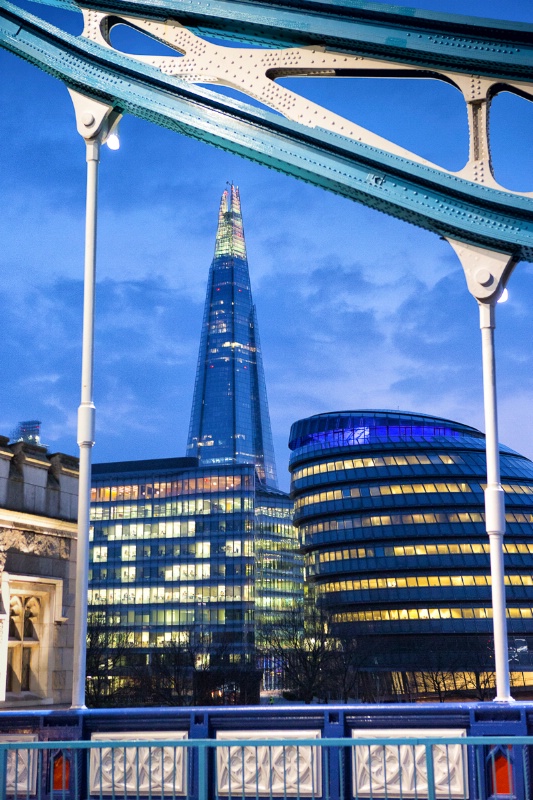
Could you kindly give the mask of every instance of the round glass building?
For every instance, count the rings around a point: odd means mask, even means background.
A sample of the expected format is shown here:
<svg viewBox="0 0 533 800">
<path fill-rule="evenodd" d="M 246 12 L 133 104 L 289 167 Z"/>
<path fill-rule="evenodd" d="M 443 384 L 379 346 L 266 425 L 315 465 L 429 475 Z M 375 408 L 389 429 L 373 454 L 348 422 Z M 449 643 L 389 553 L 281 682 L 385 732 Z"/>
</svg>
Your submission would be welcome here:
<svg viewBox="0 0 533 800">
<path fill-rule="evenodd" d="M 389 695 L 458 693 L 482 698 L 489 695 L 493 681 L 492 615 L 489 546 L 484 516 L 485 435 L 471 427 L 438 417 L 394 411 L 360 410 L 317 415 L 294 423 L 290 434 L 292 495 L 295 502 L 295 519 L 306 561 L 306 578 L 320 605 L 325 608 L 335 635 L 356 638 L 360 671 L 380 675 Z M 505 556 L 509 655 L 512 683 L 517 689 L 533 683 L 533 488 L 533 462 L 501 444 L 501 471 L 506 500 Z"/>
</svg>

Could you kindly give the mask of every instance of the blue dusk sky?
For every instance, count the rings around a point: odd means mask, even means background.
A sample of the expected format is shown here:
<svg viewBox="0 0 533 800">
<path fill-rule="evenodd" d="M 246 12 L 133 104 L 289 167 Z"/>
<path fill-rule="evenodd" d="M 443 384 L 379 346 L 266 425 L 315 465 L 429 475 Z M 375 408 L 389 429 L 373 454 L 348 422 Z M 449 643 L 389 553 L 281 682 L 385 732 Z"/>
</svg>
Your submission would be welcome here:
<svg viewBox="0 0 533 800">
<path fill-rule="evenodd" d="M 101 166 L 95 364 L 96 444 L 92 455 L 95 462 L 185 455 L 207 276 L 213 254 L 219 199 L 228 180 L 240 187 L 253 293 L 257 309 L 280 483 L 287 489 L 288 435 L 292 421 L 324 411 L 385 407 L 440 415 L 484 429 L 478 307 L 467 291 L 461 267 L 450 246 L 432 234 L 237 157 L 128 116 L 121 121 L 121 149 L 116 153 L 104 148 Z M 42 419 L 42 438 L 51 450 L 76 454 L 76 418 L 79 401 L 85 184 L 85 144 L 76 132 L 70 98 L 62 83 L 10 54 L 0 50 L 0 190 L 1 334 L 0 433 L 8 436 L 21 419 Z M 436 81 L 349 79 L 298 79 L 285 84 L 362 125 L 450 169 L 460 169 L 467 159 L 468 135 L 464 102 L 454 88 Z M 533 264 L 519 263 L 511 280 L 509 302 L 498 307 L 497 348 L 501 441 L 533 458 L 533 367 L 532 330 Z M 533 105 L 508 93 L 495 98 L 491 116 L 492 148 L 496 177 L 503 186 L 522 191 L 533 191 Z M 532 0 L 420 0 L 410 5 L 431 10 L 533 22 Z M 75 33 L 81 32 L 81 15 L 27 2 L 25 8 Z"/>
</svg>

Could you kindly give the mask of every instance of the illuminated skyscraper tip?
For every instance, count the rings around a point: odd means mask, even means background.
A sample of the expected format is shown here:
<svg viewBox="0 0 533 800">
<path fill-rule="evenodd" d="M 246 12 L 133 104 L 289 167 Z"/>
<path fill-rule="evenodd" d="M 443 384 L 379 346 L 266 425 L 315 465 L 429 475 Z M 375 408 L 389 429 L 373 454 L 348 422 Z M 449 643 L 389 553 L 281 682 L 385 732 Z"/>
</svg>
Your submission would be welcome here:
<svg viewBox="0 0 533 800">
<path fill-rule="evenodd" d="M 225 190 L 222 195 L 219 212 L 219 217 L 215 248 L 215 258 L 222 256 L 235 256 L 243 259 L 247 259 L 240 205 L 240 200 L 238 188 L 231 185 L 231 193 Z"/>
<path fill-rule="evenodd" d="M 214 257 L 210 267 L 187 450 L 187 454 L 198 456 L 201 464 L 255 464 L 258 477 L 266 486 L 277 487 L 274 453 L 256 316 L 252 298 L 238 187 L 231 184 L 230 189 L 223 192 L 220 205 Z"/>
</svg>

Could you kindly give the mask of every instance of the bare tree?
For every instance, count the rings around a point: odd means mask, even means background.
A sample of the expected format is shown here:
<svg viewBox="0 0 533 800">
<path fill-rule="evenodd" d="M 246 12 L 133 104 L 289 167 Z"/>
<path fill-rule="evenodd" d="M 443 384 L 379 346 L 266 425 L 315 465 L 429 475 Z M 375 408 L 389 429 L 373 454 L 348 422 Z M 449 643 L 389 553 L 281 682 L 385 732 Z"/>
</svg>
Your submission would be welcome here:
<svg viewBox="0 0 533 800">
<path fill-rule="evenodd" d="M 236 658 L 235 643 L 230 635 L 214 634 L 206 626 L 194 625 L 180 631 L 179 637 L 158 648 L 151 649 L 146 655 L 146 662 L 133 667 L 130 672 L 130 701 L 145 706 L 206 705 L 259 703 L 259 686 L 261 674 L 256 671 L 252 659 L 242 664 Z"/>
<path fill-rule="evenodd" d="M 173 706 L 192 705 L 193 696 L 193 681 L 192 677 L 194 669 L 188 644 L 180 640 L 167 642 L 163 647 L 153 649 L 147 654 L 146 663 L 137 666 L 132 672 L 132 677 L 138 694 L 143 696 L 139 698 L 141 705 L 158 706 Z"/>
<path fill-rule="evenodd" d="M 465 691 L 476 699 L 483 701 L 491 699 L 496 695 L 496 681 L 493 637 L 471 637 L 468 646 L 468 659 L 471 669 L 463 674 Z"/>
<path fill-rule="evenodd" d="M 311 703 L 314 697 L 326 698 L 328 693 L 329 671 L 334 661 L 334 644 L 328 632 L 328 619 L 324 612 L 313 603 L 307 602 L 284 614 L 280 620 L 267 626 L 262 630 L 260 648 L 264 656 L 275 659 L 283 665 L 284 683 L 286 689 L 291 691 L 306 703 Z"/>
<path fill-rule="evenodd" d="M 125 667 L 132 652 L 128 631 L 123 628 L 110 611 L 106 605 L 89 614 L 87 631 L 86 690 L 86 701 L 89 707 L 104 707 L 124 704 L 124 699 L 132 688 L 128 686 L 129 679 Z"/>
<path fill-rule="evenodd" d="M 363 673 L 370 663 L 372 651 L 367 642 L 362 642 L 354 637 L 346 634 L 342 634 L 330 640 L 331 654 L 328 665 L 327 689 L 330 700 L 339 700 L 346 704 L 350 699 L 360 697 L 361 691 L 367 682 L 362 680 Z"/>
</svg>

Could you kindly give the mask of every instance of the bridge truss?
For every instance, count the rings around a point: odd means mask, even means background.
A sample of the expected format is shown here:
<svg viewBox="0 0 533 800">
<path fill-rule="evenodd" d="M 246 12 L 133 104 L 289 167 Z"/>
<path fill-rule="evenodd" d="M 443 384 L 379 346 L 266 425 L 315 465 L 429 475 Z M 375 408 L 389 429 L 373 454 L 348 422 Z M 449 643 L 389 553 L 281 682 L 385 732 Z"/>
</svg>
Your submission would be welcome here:
<svg viewBox="0 0 533 800">
<path fill-rule="evenodd" d="M 0 45 L 63 81 L 73 97 L 78 130 L 87 143 L 88 189 L 86 240 L 86 281 L 82 394 L 79 419 L 80 466 L 79 561 L 86 562 L 89 520 L 90 452 L 94 437 L 94 406 L 92 402 L 92 364 L 97 168 L 100 147 L 123 114 L 135 115 L 296 177 L 436 233 L 450 242 L 463 265 L 469 291 L 478 300 L 482 333 L 487 454 L 486 524 L 490 540 L 498 701 L 510 699 L 503 569 L 504 500 L 499 471 L 494 349 L 495 306 L 517 261 L 533 261 L 533 193 L 514 192 L 497 184 L 491 166 L 489 114 L 492 99 L 503 90 L 533 101 L 533 25 L 438 14 L 359 0 L 83 0 L 42 0 L 50 5 L 82 12 L 85 21 L 82 36 L 72 36 L 5 0 L 0 0 Z M 290 76 L 322 77 L 433 78 L 454 86 L 462 94 L 467 107 L 470 143 L 467 164 L 458 172 L 449 171 L 304 98 L 276 81 Z M 111 32 L 116 25 L 126 25 L 168 46 L 166 56 L 125 54 L 112 47 Z M 73 705 L 83 705 L 84 649 L 79 650 Z M 78 645 L 83 642 L 87 600 L 77 608 Z M 204 86 L 224 86 L 242 93 L 242 101 L 229 98 Z M 78 586 L 87 584 L 87 564 L 78 570 Z"/>
</svg>

